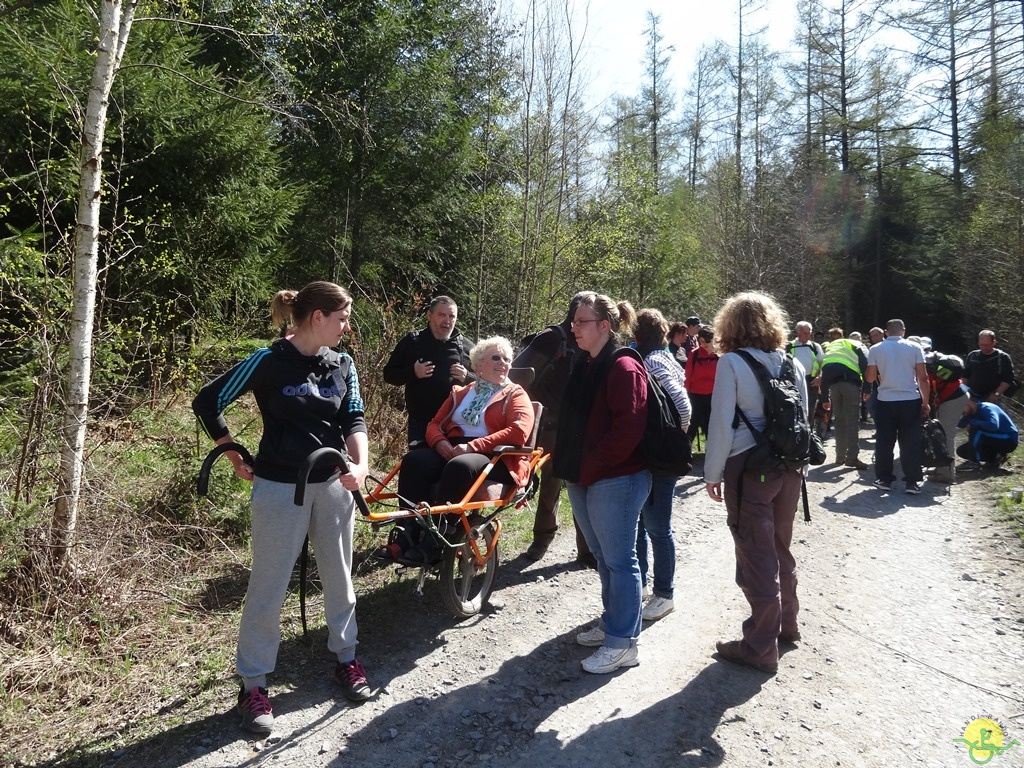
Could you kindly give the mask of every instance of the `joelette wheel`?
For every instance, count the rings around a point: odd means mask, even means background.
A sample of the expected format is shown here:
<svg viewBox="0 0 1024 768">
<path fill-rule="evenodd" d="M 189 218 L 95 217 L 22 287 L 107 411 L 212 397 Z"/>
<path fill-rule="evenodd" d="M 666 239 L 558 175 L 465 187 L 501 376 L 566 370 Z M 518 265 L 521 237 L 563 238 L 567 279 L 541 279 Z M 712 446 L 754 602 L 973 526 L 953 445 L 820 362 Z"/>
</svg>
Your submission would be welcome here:
<svg viewBox="0 0 1024 768">
<path fill-rule="evenodd" d="M 494 531 L 491 525 L 486 525 L 476 542 L 481 557 L 486 559 L 483 564 L 478 563 L 470 542 L 466 541 L 465 534 L 461 534 L 455 547 L 448 549 L 442 560 L 440 570 L 440 580 L 442 595 L 446 607 L 456 618 L 467 618 L 477 614 L 487 602 L 493 586 L 499 559 L 498 544 L 494 539 Z"/>
</svg>

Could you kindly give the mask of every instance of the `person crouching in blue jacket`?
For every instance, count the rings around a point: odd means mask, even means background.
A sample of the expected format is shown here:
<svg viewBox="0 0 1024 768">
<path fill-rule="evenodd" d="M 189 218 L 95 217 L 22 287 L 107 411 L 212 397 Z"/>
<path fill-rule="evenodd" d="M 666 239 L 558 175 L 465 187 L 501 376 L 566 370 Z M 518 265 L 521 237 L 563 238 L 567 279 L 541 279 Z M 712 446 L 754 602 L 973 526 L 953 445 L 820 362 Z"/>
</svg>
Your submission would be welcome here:
<svg viewBox="0 0 1024 768">
<path fill-rule="evenodd" d="M 957 455 L 972 462 L 983 463 L 986 469 L 995 470 L 1018 445 L 1019 436 L 1018 429 L 1008 414 L 995 404 L 971 399 L 966 402 L 958 426 L 968 429 L 968 441 L 956 449 Z"/>
</svg>

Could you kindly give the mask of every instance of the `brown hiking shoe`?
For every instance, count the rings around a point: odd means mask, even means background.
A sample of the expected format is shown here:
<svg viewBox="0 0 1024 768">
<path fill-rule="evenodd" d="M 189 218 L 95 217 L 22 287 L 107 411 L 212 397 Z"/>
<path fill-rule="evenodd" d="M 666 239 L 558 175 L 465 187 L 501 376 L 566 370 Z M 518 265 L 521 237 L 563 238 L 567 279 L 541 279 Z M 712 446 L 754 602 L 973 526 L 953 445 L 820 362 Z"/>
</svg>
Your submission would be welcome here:
<svg viewBox="0 0 1024 768">
<path fill-rule="evenodd" d="M 746 657 L 742 650 L 741 641 L 718 641 L 716 644 L 717 655 L 722 659 L 736 664 L 748 666 L 770 675 L 776 675 L 778 668 L 778 663 L 767 664 L 754 662 Z"/>
</svg>

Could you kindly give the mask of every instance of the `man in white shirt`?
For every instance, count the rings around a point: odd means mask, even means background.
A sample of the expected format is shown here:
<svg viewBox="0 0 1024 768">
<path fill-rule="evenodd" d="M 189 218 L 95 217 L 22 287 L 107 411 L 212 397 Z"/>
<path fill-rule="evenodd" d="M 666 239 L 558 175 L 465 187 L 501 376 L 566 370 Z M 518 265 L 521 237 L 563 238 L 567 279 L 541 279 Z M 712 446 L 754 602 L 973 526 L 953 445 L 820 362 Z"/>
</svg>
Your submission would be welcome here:
<svg viewBox="0 0 1024 768">
<path fill-rule="evenodd" d="M 921 422 L 929 413 L 930 388 L 922 348 L 904 339 L 906 329 L 902 319 L 892 319 L 886 325 L 886 339 L 872 346 L 868 353 L 868 365 L 864 379 L 869 383 L 879 380 L 878 401 L 876 405 L 875 486 L 889 492 L 894 476 L 894 445 L 899 443 L 901 465 L 906 483 L 906 493 L 920 494 L 923 475 L 921 464 Z"/>
</svg>

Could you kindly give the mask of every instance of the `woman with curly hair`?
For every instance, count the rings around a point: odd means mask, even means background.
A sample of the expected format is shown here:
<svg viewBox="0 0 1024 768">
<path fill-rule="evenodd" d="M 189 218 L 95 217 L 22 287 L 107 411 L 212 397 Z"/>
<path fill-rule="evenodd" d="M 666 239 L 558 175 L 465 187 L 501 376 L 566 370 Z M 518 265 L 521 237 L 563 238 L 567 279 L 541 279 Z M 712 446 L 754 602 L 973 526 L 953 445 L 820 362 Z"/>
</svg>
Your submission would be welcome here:
<svg viewBox="0 0 1024 768">
<path fill-rule="evenodd" d="M 787 315 L 770 296 L 748 291 L 729 298 L 713 322 L 721 354 L 716 370 L 704 472 L 707 493 L 714 502 L 725 502 L 728 524 L 734 540 L 736 563 L 736 581 L 750 604 L 751 614 L 742 624 L 742 639 L 717 642 L 718 655 L 722 659 L 774 674 L 778 668 L 779 644 L 799 641 L 796 563 L 790 548 L 802 477 L 800 470 L 784 468 L 769 472 L 748 470 L 745 463 L 755 444 L 755 436 L 740 417 L 740 410 L 754 429 L 762 430 L 766 423 L 763 391 L 751 366 L 735 351 L 744 349 L 776 378 L 784 362 L 788 325 Z M 805 370 L 794 360 L 796 386 L 807 409 Z"/>
</svg>

